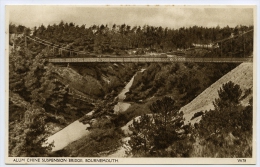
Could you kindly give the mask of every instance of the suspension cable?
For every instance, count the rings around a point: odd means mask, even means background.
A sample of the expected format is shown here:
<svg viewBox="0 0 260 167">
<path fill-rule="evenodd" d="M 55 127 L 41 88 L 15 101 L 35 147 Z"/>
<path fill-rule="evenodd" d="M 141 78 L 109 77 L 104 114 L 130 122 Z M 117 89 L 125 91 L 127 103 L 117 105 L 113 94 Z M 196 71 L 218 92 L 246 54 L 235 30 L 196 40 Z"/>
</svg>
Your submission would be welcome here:
<svg viewBox="0 0 260 167">
<path fill-rule="evenodd" d="M 26 36 L 27 38 L 32 40 L 38 43 L 42 44 L 46 46 L 50 46 L 54 48 L 70 52 L 71 54 L 71 52 L 79 54 L 77 53 L 82 53 L 74 50 L 64 48 L 66 47 L 61 47 L 58 45 L 51 43 L 47 41 L 45 43 L 45 40 L 40 40 L 42 39 L 38 40 L 34 39 L 28 36 Z M 37 39 L 39 39 L 38 36 Z"/>
</svg>

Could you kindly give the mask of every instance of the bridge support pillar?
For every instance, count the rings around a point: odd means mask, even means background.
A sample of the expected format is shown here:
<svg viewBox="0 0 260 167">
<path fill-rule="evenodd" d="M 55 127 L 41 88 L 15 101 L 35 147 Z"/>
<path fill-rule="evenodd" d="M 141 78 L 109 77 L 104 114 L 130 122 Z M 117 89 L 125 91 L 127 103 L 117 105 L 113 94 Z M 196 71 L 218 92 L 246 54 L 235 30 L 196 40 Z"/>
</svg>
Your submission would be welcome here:
<svg viewBox="0 0 260 167">
<path fill-rule="evenodd" d="M 69 62 L 67 65 L 67 68 L 69 68 L 70 64 L 69 66 Z"/>
</svg>

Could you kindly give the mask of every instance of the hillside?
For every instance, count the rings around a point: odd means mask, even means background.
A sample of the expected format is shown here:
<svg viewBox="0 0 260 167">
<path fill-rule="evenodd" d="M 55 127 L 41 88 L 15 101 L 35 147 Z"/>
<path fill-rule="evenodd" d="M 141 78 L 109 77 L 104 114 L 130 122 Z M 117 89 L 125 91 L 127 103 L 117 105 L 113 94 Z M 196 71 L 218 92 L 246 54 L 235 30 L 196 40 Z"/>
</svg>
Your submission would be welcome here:
<svg viewBox="0 0 260 167">
<path fill-rule="evenodd" d="M 193 124 L 196 122 L 200 122 L 199 121 L 201 117 L 196 118 L 191 121 L 190 120 L 194 114 L 195 113 L 200 111 L 204 111 L 212 109 L 214 109 L 213 103 L 214 99 L 218 97 L 218 91 L 223 84 L 229 82 L 227 81 L 231 81 L 239 85 L 243 91 L 244 93 L 247 89 L 249 92 L 249 89 L 253 90 L 253 64 L 251 63 L 243 63 L 225 75 L 209 87 L 189 103 L 180 109 L 180 110 L 184 112 L 185 119 L 186 123 L 190 122 Z M 242 105 L 246 105 L 248 103 L 249 97 L 246 98 L 242 100 Z M 252 93 L 250 93 L 250 96 L 252 96 Z"/>
<path fill-rule="evenodd" d="M 9 38 L 17 45 L 10 54 L 9 57 L 9 69 L 10 73 L 9 78 L 9 155 L 14 156 L 33 156 L 32 151 L 24 152 L 22 147 L 27 147 L 23 139 L 27 137 L 30 142 L 39 141 L 39 145 L 35 144 L 34 147 L 38 149 L 43 143 L 37 139 L 39 138 L 43 139 L 56 133 L 59 139 L 59 134 L 63 134 L 62 132 L 70 129 L 66 127 L 72 123 L 78 125 L 83 124 L 76 121 L 87 113 L 95 108 L 97 110 L 108 109 L 100 105 L 104 102 L 113 101 L 118 92 L 124 87 L 125 83 L 129 81 L 136 70 L 141 69 L 142 65 L 130 63 L 128 64 L 105 63 L 95 64 L 85 64 L 78 66 L 71 64 L 67 67 L 61 66 L 55 66 L 42 59 L 43 53 L 39 52 L 33 52 L 24 48 L 20 40 L 17 36 L 13 35 Z M 56 149 L 63 147 L 64 143 L 60 142 Z M 75 129 L 85 131 L 86 128 L 79 129 L 78 127 Z M 47 150 L 44 145 L 43 150 Z M 30 133 L 38 133 L 32 135 Z M 31 128 L 33 125 L 35 129 Z M 121 70 L 123 68 L 126 70 Z"/>
<path fill-rule="evenodd" d="M 212 109 L 214 109 L 213 103 L 212 103 L 218 96 L 218 91 L 223 84 L 229 82 L 227 81 L 231 81 L 239 85 L 243 91 L 244 92 L 249 89 L 253 90 L 253 64 L 251 63 L 243 63 L 238 66 L 229 72 L 214 83 L 206 89 L 194 99 L 189 103 L 181 108 L 180 111 L 184 111 L 185 123 L 189 123 L 190 121 L 193 125 L 195 122 L 199 122 L 201 117 L 198 117 L 192 120 L 191 119 L 194 114 L 200 111 L 204 111 Z M 128 126 L 132 124 L 133 120 L 130 120 L 126 125 L 121 128 L 125 134 L 126 135 L 132 134 L 130 133 Z M 247 103 L 248 104 L 250 97 L 252 97 L 252 93 L 249 93 L 249 96 L 242 100 L 242 103 L 245 107 Z M 140 117 L 140 116 L 135 117 L 135 119 L 141 118 Z"/>
<path fill-rule="evenodd" d="M 67 84 L 69 85 L 80 92 L 81 92 L 84 94 L 88 94 L 94 96 L 99 96 L 104 94 L 102 88 L 102 86 L 99 81 L 95 78 L 91 76 L 83 76 L 78 73 L 73 69 L 72 68 L 60 67 L 55 67 L 55 71 L 58 75 L 59 76 L 58 79 L 62 81 L 65 85 Z"/>
<path fill-rule="evenodd" d="M 230 81 L 240 86 L 242 93 L 240 100 L 240 104 L 246 108 L 245 113 L 249 114 L 251 110 L 249 106 L 249 101 L 253 95 L 252 91 L 253 89 L 253 64 L 249 63 L 242 63 L 212 84 L 200 94 L 189 103 L 181 108 L 180 111 L 183 111 L 186 125 L 188 123 L 193 124 L 197 122 L 201 122 L 201 116 L 191 120 L 195 113 L 202 111 L 204 112 L 207 110 L 214 109 L 212 102 L 217 98 L 219 98 L 218 91 L 224 84 Z M 184 146 L 193 151 L 189 152 L 190 156 L 198 157 L 205 156 L 204 154 L 212 156 L 220 157 L 224 155 L 231 154 L 232 150 L 239 150 L 239 146 L 243 145 L 245 148 L 244 152 L 240 155 L 237 156 L 251 156 L 249 149 L 253 146 L 250 143 L 251 137 L 243 134 L 248 133 L 245 127 L 241 138 L 241 142 L 237 149 L 233 144 L 234 140 L 237 140 L 235 132 L 231 132 L 228 134 L 229 136 L 224 137 L 224 140 L 230 142 L 229 144 L 225 144 L 225 146 L 221 146 L 217 149 L 215 148 L 215 152 L 211 154 L 205 151 L 207 147 L 211 149 L 213 147 L 209 141 L 214 139 L 209 137 L 197 139 L 195 143 L 191 142 L 189 144 L 190 140 L 182 141 L 188 144 Z M 131 124 L 133 127 L 133 120 L 131 120 L 121 127 L 121 129 L 125 135 L 123 139 L 125 145 L 120 147 L 119 147 L 117 151 L 109 155 L 109 157 L 123 157 L 127 156 L 125 152 L 127 149 L 125 148 L 127 144 L 132 138 L 132 145 L 134 140 L 133 136 L 133 132 L 128 129 Z M 243 122 L 242 120 L 248 121 L 250 122 L 250 117 L 242 115 L 240 118 L 233 115 L 232 117 L 236 120 L 240 120 L 239 122 Z M 211 119 L 208 123 L 213 125 L 218 123 L 217 119 L 213 124 Z M 141 116 L 136 116 L 134 119 L 136 120 L 140 120 Z M 205 124 L 198 124 L 198 127 L 202 126 L 207 127 Z M 242 111 L 236 110 L 235 115 L 240 113 Z M 224 127 L 229 125 L 224 120 Z M 217 136 L 215 141 L 222 141 Z M 241 123 L 242 126 L 246 126 L 248 124 Z M 234 131 L 238 131 L 243 128 L 238 128 Z M 233 148 L 224 148 L 228 146 Z M 247 127 L 251 127 L 250 123 Z M 197 141 L 200 144 L 196 145 Z M 176 147 L 172 145 L 169 147 Z M 205 149 L 203 152 L 202 148 Z M 211 112 L 216 112 L 215 110 Z M 192 132 L 195 134 L 196 132 Z M 244 137 L 247 136 L 248 138 Z"/>
</svg>

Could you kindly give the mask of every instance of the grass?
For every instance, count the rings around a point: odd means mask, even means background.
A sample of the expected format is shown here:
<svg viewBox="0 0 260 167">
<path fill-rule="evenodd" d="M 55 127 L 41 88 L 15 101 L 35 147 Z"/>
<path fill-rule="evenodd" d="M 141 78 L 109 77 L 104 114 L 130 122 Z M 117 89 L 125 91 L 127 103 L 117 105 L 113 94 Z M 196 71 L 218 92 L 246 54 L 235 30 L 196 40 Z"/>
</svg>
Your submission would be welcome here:
<svg viewBox="0 0 260 167">
<path fill-rule="evenodd" d="M 222 146 L 216 145 L 213 142 L 209 141 L 203 141 L 197 138 L 196 142 L 193 145 L 192 152 L 191 150 L 190 157 L 201 157 L 220 158 L 251 158 L 252 156 L 252 135 L 246 133 L 242 135 L 243 137 L 238 140 L 233 140 L 232 138 L 226 137 Z"/>
</svg>

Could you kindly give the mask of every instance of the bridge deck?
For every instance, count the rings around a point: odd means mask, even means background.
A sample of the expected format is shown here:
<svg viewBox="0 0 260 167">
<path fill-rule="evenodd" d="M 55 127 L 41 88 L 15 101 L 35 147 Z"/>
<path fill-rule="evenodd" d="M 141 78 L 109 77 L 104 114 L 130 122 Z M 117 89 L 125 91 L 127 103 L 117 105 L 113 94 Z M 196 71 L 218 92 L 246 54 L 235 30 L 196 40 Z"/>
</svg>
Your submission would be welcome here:
<svg viewBox="0 0 260 167">
<path fill-rule="evenodd" d="M 88 57 L 86 58 L 52 58 L 48 59 L 49 62 L 54 63 L 76 63 L 103 62 L 166 62 L 164 63 L 171 62 L 217 62 L 215 63 L 222 62 L 239 63 L 242 62 L 253 62 L 253 58 L 252 57 L 248 58 L 204 58 L 189 58 L 183 57 L 171 58 L 151 57 L 112 57 L 108 58 L 96 57 Z"/>
</svg>

